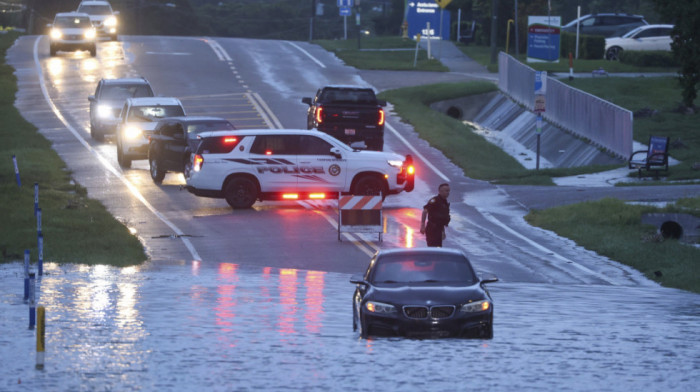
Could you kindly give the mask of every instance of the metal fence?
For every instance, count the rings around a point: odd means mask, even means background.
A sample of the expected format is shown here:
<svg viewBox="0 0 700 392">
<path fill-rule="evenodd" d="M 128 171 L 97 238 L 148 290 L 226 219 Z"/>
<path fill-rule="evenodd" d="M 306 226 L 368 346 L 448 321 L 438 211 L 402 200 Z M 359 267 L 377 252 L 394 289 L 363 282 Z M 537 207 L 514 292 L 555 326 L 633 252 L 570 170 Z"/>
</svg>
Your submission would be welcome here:
<svg viewBox="0 0 700 392">
<path fill-rule="evenodd" d="M 628 159 L 633 150 L 633 113 L 625 109 L 587 93 L 569 86 L 553 78 L 547 77 L 546 110 L 543 114 L 544 119 L 582 138 L 588 139 L 593 143 L 624 159 Z M 499 89 L 517 102 L 532 110 L 534 109 L 534 92 L 535 70 L 521 63 L 511 56 L 501 52 L 499 56 Z"/>
</svg>

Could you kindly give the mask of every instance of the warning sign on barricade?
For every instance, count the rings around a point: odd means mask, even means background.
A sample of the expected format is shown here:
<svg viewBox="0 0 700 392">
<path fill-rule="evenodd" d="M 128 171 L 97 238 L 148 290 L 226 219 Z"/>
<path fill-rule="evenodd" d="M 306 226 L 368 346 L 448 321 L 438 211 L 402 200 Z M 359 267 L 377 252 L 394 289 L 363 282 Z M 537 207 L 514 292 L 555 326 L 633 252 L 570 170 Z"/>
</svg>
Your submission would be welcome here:
<svg viewBox="0 0 700 392">
<path fill-rule="evenodd" d="M 383 226 L 382 225 L 382 196 L 364 196 L 349 195 L 345 196 L 340 196 L 338 202 L 339 209 L 338 230 L 338 240 L 341 241 L 341 233 L 347 232 L 352 233 L 375 233 L 379 234 L 379 241 L 382 241 Z"/>
</svg>

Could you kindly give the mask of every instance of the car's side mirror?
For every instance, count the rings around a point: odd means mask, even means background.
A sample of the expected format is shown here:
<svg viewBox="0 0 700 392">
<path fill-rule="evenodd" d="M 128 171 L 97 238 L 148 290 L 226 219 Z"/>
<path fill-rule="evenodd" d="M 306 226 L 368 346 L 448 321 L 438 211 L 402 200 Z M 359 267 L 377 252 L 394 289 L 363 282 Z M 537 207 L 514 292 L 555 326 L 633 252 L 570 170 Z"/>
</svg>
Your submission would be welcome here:
<svg viewBox="0 0 700 392">
<path fill-rule="evenodd" d="M 303 97 L 301 101 L 301 102 L 306 104 L 310 106 L 312 105 L 312 98 L 308 97 Z"/>
<path fill-rule="evenodd" d="M 330 150 L 330 155 L 334 156 L 335 158 L 340 159 L 342 158 L 342 155 L 340 149 L 336 147 L 332 147 Z"/>
<path fill-rule="evenodd" d="M 377 103 L 378 105 L 383 107 L 387 105 L 387 102 L 384 100 L 379 100 L 378 98 Z"/>
<path fill-rule="evenodd" d="M 113 15 L 116 16 L 117 16 L 121 13 L 118 11 L 113 11 Z"/>
<path fill-rule="evenodd" d="M 350 283 L 362 285 L 366 286 L 368 284 L 367 280 L 366 282 L 362 276 L 363 275 L 352 275 L 350 279 Z"/>
<path fill-rule="evenodd" d="M 496 276 L 492 274 L 489 274 L 482 277 L 481 282 L 483 284 L 490 283 L 494 283 L 499 281 L 499 280 Z"/>
<path fill-rule="evenodd" d="M 96 100 L 95 96 L 94 95 L 90 95 L 89 97 L 88 95 L 88 100 L 91 102 L 95 102 Z"/>
</svg>

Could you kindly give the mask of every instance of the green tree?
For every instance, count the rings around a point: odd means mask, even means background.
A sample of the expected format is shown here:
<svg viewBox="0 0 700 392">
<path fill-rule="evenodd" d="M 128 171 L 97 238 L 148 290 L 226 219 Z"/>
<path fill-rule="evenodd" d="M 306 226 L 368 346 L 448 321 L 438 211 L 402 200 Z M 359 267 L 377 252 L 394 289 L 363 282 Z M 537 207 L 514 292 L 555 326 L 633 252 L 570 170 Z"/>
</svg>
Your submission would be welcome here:
<svg viewBox="0 0 700 392">
<path fill-rule="evenodd" d="M 654 0 L 658 11 L 665 18 L 676 24 L 672 32 L 673 41 L 671 45 L 673 51 L 681 65 L 679 80 L 682 88 L 683 103 L 688 107 L 693 107 L 693 102 L 697 98 L 698 84 L 700 80 L 700 1 L 696 0 Z"/>
</svg>

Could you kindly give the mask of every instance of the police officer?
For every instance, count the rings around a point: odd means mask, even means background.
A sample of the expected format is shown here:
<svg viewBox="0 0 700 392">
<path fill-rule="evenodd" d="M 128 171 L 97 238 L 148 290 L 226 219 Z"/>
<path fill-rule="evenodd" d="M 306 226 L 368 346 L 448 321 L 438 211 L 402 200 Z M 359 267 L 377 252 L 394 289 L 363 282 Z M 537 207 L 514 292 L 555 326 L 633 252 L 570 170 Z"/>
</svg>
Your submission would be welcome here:
<svg viewBox="0 0 700 392">
<path fill-rule="evenodd" d="M 441 247 L 443 239 L 445 238 L 445 227 L 450 223 L 450 204 L 447 200 L 450 192 L 449 184 L 445 183 L 439 185 L 438 191 L 438 195 L 430 199 L 424 207 L 421 219 L 421 223 L 420 232 L 426 235 L 427 246 L 432 247 Z M 426 216 L 429 219 L 426 226 Z"/>
</svg>

